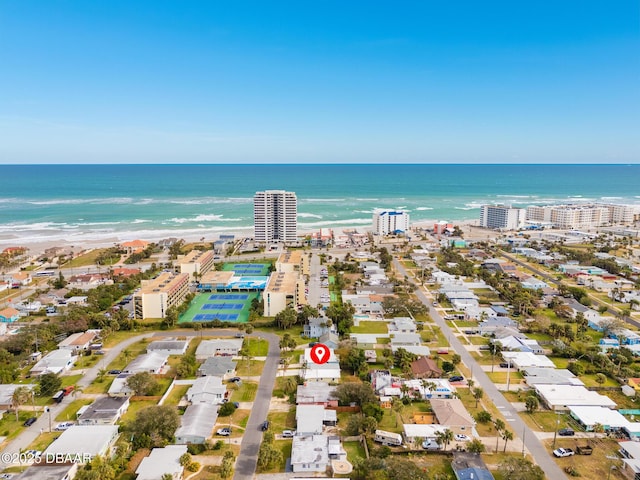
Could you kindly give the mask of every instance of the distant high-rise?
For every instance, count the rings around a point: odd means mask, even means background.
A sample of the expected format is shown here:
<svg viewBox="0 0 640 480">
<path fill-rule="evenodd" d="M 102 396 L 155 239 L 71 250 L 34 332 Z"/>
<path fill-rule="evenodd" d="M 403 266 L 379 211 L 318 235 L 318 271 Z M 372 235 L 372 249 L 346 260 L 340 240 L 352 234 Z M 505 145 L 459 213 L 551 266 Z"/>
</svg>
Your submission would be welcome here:
<svg viewBox="0 0 640 480">
<path fill-rule="evenodd" d="M 409 228 L 409 214 L 405 211 L 400 211 L 376 209 L 373 214 L 373 231 L 374 233 L 382 236 L 397 233 L 405 233 Z"/>
<path fill-rule="evenodd" d="M 481 207 L 480 220 L 480 226 L 493 229 L 504 230 L 517 230 L 524 226 L 526 209 L 516 208 L 506 205 L 484 205 Z"/>
<path fill-rule="evenodd" d="M 254 200 L 254 237 L 256 242 L 265 243 L 275 242 L 294 243 L 297 239 L 297 198 L 295 193 L 281 190 L 268 190 L 255 193 Z"/>
</svg>

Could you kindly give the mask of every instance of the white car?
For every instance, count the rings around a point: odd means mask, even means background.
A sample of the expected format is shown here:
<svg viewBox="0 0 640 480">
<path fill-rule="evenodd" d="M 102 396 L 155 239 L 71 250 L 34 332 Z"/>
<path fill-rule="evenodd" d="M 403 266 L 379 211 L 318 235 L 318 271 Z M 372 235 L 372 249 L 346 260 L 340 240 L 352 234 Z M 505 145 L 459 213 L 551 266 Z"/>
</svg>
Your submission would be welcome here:
<svg viewBox="0 0 640 480">
<path fill-rule="evenodd" d="M 554 456 L 559 457 L 566 457 L 574 455 L 575 453 L 572 449 L 564 448 L 559 448 L 553 451 Z"/>
<path fill-rule="evenodd" d="M 63 431 L 69 428 L 74 425 L 72 422 L 65 422 L 58 424 L 55 428 L 56 431 Z"/>
<path fill-rule="evenodd" d="M 284 430 L 282 433 L 282 437 L 285 438 L 293 438 L 295 435 L 295 431 L 291 430 Z"/>
<path fill-rule="evenodd" d="M 471 441 L 471 439 L 469 436 L 462 434 L 456 434 L 454 437 L 455 441 L 464 442 Z"/>
</svg>

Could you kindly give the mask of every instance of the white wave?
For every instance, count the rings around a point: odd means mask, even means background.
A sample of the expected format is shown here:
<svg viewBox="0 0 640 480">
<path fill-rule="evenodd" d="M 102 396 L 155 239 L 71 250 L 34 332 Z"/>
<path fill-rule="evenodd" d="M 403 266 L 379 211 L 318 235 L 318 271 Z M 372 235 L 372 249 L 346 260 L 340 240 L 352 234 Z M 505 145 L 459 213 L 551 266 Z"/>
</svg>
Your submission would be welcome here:
<svg viewBox="0 0 640 480">
<path fill-rule="evenodd" d="M 302 212 L 298 212 L 297 215 L 300 218 L 314 218 L 321 219 L 324 218 L 320 215 L 309 213 Z"/>
<path fill-rule="evenodd" d="M 599 198 L 601 198 L 601 200 L 620 200 L 624 198 L 625 197 L 613 196 L 604 196 Z"/>
<path fill-rule="evenodd" d="M 423 211 L 432 210 L 435 208 L 429 207 L 418 207 L 414 210 L 419 211 Z"/>
<path fill-rule="evenodd" d="M 366 224 L 371 225 L 372 221 L 371 219 L 355 218 L 356 219 L 334 220 L 329 220 L 318 222 L 313 222 L 307 223 L 299 222 L 298 225 L 299 229 L 312 228 L 322 227 L 336 225 L 364 225 Z"/>
<path fill-rule="evenodd" d="M 193 217 L 185 218 L 187 217 L 176 217 L 172 218 L 167 221 L 161 223 L 171 222 L 181 224 L 191 222 L 211 222 L 215 221 L 220 222 L 237 222 L 243 220 L 239 218 L 225 218 L 221 215 L 211 214 L 200 214 Z"/>
<path fill-rule="evenodd" d="M 461 210 L 466 210 L 464 211 L 472 210 L 480 207 L 454 207 L 454 209 Z"/>
<path fill-rule="evenodd" d="M 122 222 L 117 221 L 115 222 L 83 222 L 74 224 L 72 225 L 79 226 L 95 226 L 114 225 L 118 225 L 122 223 Z"/>
<path fill-rule="evenodd" d="M 537 198 L 537 196 L 535 195 L 513 195 L 497 194 L 496 197 L 503 198 Z"/>
<path fill-rule="evenodd" d="M 375 201 L 377 202 L 381 200 L 378 198 L 355 198 L 355 200 L 360 201 Z"/>
<path fill-rule="evenodd" d="M 373 214 L 374 212 L 374 210 L 353 210 L 354 213 Z"/>
<path fill-rule="evenodd" d="M 140 219 L 136 219 L 129 223 L 135 224 L 148 223 L 152 222 L 151 221 L 151 220 Z"/>
</svg>

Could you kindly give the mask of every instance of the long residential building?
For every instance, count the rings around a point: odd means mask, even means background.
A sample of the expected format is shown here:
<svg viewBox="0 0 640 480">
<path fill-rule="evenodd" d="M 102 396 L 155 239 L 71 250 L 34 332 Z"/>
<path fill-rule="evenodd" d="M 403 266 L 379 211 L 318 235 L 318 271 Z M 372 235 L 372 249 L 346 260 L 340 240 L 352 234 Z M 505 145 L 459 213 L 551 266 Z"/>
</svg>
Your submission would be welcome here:
<svg viewBox="0 0 640 480">
<path fill-rule="evenodd" d="M 577 229 L 590 228 L 604 226 L 611 224 L 628 224 L 633 222 L 639 214 L 637 207 L 630 205 L 604 204 L 585 204 L 577 205 L 574 204 L 570 205 L 532 206 L 526 208 L 526 218 L 528 222 L 551 223 L 554 227 L 564 229 Z"/>
<path fill-rule="evenodd" d="M 373 232 L 381 236 L 400 232 L 405 233 L 409 228 L 409 214 L 405 211 L 396 211 L 392 210 L 376 209 L 373 214 Z"/>
<path fill-rule="evenodd" d="M 289 307 L 297 308 L 298 305 L 306 304 L 304 279 L 296 272 L 273 272 L 270 277 L 263 294 L 264 304 L 264 316 L 272 317 Z"/>
<path fill-rule="evenodd" d="M 299 250 L 292 250 L 281 253 L 275 264 L 275 270 L 282 273 L 293 272 L 297 272 L 303 275 L 310 275 L 310 257 L 306 252 Z"/>
<path fill-rule="evenodd" d="M 207 273 L 214 268 L 214 251 L 207 251 L 193 250 L 186 255 L 178 258 L 176 262 L 177 266 L 177 270 L 181 273 L 187 273 L 189 276 L 189 280 L 192 281 L 197 277 L 201 278 L 201 276 Z"/>
<path fill-rule="evenodd" d="M 295 243 L 297 239 L 297 198 L 295 193 L 282 190 L 269 190 L 256 192 L 254 196 L 254 238 L 257 243 L 270 243 L 274 242 L 291 243 Z"/>
<path fill-rule="evenodd" d="M 164 272 L 154 279 L 142 282 L 142 286 L 140 290 L 133 295 L 134 314 L 136 319 L 151 318 L 165 318 L 167 310 L 171 307 L 180 305 L 182 303 L 189 292 L 189 275 L 185 273 L 175 274 Z"/>
<path fill-rule="evenodd" d="M 480 226 L 487 228 L 499 230 L 518 230 L 524 226 L 526 214 L 526 210 L 521 208 L 516 208 L 506 205 L 484 205 L 481 207 L 480 220 Z"/>
</svg>

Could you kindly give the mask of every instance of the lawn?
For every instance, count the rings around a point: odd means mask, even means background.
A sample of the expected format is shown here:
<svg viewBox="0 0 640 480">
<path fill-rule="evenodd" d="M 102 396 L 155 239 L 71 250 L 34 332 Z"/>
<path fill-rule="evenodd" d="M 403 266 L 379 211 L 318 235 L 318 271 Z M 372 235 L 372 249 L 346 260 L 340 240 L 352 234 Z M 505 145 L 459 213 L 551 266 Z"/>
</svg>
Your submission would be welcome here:
<svg viewBox="0 0 640 480">
<path fill-rule="evenodd" d="M 252 376 L 257 376 L 261 375 L 264 368 L 265 362 L 263 361 L 257 361 L 253 360 L 249 362 L 243 359 L 238 361 L 236 369 L 236 374 L 241 377 Z"/>
<path fill-rule="evenodd" d="M 361 442 L 356 441 L 354 442 L 343 442 L 343 446 L 347 454 L 347 458 L 352 464 L 358 458 L 362 459 L 366 458 L 365 450 Z"/>
<path fill-rule="evenodd" d="M 596 380 L 596 374 L 585 374 L 580 376 L 580 380 L 584 382 L 586 387 L 596 387 L 600 386 L 605 387 L 620 387 L 619 382 L 607 376 L 604 384 L 599 384 Z"/>
<path fill-rule="evenodd" d="M 82 406 L 90 404 L 93 402 L 93 399 L 77 399 L 79 400 L 74 400 L 61 412 L 56 416 L 55 420 L 60 422 L 63 421 L 75 421 L 77 412 Z"/>
<path fill-rule="evenodd" d="M 121 418 L 120 423 L 122 424 L 126 424 L 134 420 L 136 416 L 137 412 L 158 404 L 153 400 L 142 400 L 140 401 L 136 401 L 130 402 L 130 405 L 127 411 Z"/>
<path fill-rule="evenodd" d="M 286 467 L 287 460 L 291 457 L 292 445 L 292 440 L 275 440 L 274 443 L 274 447 L 282 452 L 282 462 L 273 466 L 272 468 L 268 469 L 261 469 L 259 466 L 257 470 L 259 473 L 275 473 L 284 472 Z"/>
<path fill-rule="evenodd" d="M 562 467 L 571 466 L 576 470 L 581 478 L 587 480 L 596 480 L 611 479 L 619 480 L 625 478 L 621 475 L 617 468 L 619 468 L 623 465 L 621 459 L 616 459 L 608 458 L 614 456 L 619 448 L 616 440 L 604 439 L 598 439 L 596 448 L 594 448 L 592 456 L 576 456 L 555 459 L 558 464 Z M 557 437 L 555 448 L 570 448 L 575 449 L 577 440 L 564 437 Z M 553 440 L 548 440 L 543 443 L 552 451 Z M 586 444 L 586 440 L 579 443 Z M 611 469 L 612 466 L 616 466 L 616 469 Z M 610 468 L 612 473 L 609 478 Z"/>
<path fill-rule="evenodd" d="M 61 376 L 60 378 L 62 382 L 61 387 L 65 387 L 74 385 L 75 386 L 83 376 L 83 374 L 75 374 L 77 375 Z"/>
<path fill-rule="evenodd" d="M 83 369 L 91 367 L 95 365 L 100 358 L 100 356 L 94 355 L 81 355 L 78 359 L 73 367 L 74 370 Z"/>
<path fill-rule="evenodd" d="M 231 401 L 242 402 L 254 402 L 255 398 L 258 387 L 258 383 L 248 382 L 243 382 L 241 386 L 238 389 L 232 390 Z"/>
<path fill-rule="evenodd" d="M 557 413 L 549 411 L 538 411 L 532 414 L 530 414 L 525 412 L 520 415 L 527 425 L 534 430 L 539 431 L 553 432 L 557 429 L 567 428 L 568 427 L 578 431 L 576 423 L 568 414 L 562 413 Z"/>
<path fill-rule="evenodd" d="M 107 393 L 115 377 L 111 375 L 106 375 L 101 382 L 98 378 L 87 387 L 83 389 L 83 393 L 90 394 L 102 394 Z"/>
<path fill-rule="evenodd" d="M 247 346 L 250 357 L 266 357 L 268 354 L 269 345 L 267 340 L 261 339 L 257 339 L 249 337 L 246 337 L 244 342 Z"/>
<path fill-rule="evenodd" d="M 56 438 L 60 435 L 61 432 L 53 431 L 51 432 L 45 432 L 41 434 L 30 444 L 26 450 L 35 450 L 43 452 L 54 440 Z"/>
<path fill-rule="evenodd" d="M 0 419 L 0 436 L 6 436 L 7 440 L 11 440 L 21 433 L 24 429 L 23 422 L 34 415 L 32 412 L 19 411 L 18 421 L 16 421 L 16 417 L 14 413 L 4 413 Z"/>
<path fill-rule="evenodd" d="M 365 321 L 361 321 L 357 327 L 351 327 L 351 333 L 374 334 L 388 334 L 388 326 L 387 322 Z"/>
<path fill-rule="evenodd" d="M 274 433 L 280 433 L 286 429 L 295 429 L 296 425 L 295 408 L 294 407 L 288 412 L 270 412 L 267 417 L 270 422 L 270 430 Z"/>
<path fill-rule="evenodd" d="M 76 268 L 95 265 L 96 260 L 99 255 L 109 249 L 96 249 L 80 255 L 75 258 L 74 259 L 63 264 L 64 268 Z M 118 260 L 116 260 L 112 263 L 116 264 Z"/>
<path fill-rule="evenodd" d="M 172 389 L 170 394 L 168 395 L 162 405 L 170 405 L 177 406 L 182 398 L 184 396 L 191 386 L 189 385 L 175 385 Z"/>
<path fill-rule="evenodd" d="M 121 370 L 131 361 L 139 355 L 145 352 L 148 344 L 148 340 L 144 339 L 140 341 L 131 345 L 122 351 L 118 357 L 114 360 L 107 366 L 106 370 Z"/>
<path fill-rule="evenodd" d="M 501 371 L 499 372 L 497 371 L 493 373 L 489 372 L 485 372 L 490 379 L 494 383 L 503 384 L 507 384 L 507 371 Z M 521 373 L 513 370 L 509 374 L 509 378 L 511 386 L 514 387 L 520 384 L 522 379 L 524 378 Z"/>
</svg>

